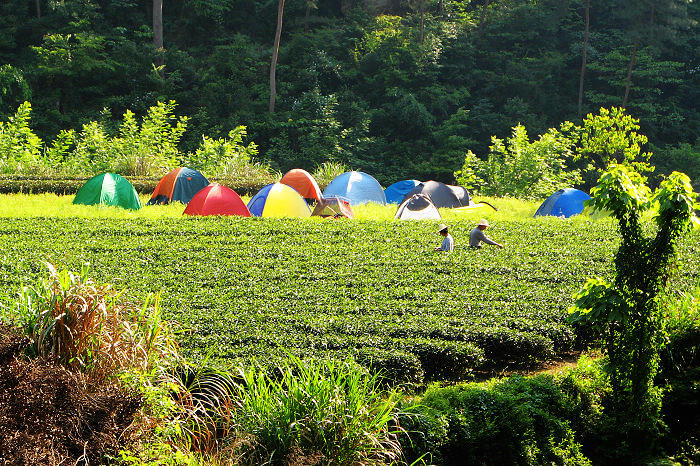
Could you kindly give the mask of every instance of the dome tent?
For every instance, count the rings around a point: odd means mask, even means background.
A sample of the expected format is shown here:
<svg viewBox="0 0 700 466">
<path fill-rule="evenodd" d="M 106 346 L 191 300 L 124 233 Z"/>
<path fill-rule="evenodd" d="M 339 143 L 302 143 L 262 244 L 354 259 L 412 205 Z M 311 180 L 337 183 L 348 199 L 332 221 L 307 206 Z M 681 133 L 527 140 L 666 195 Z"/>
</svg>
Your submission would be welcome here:
<svg viewBox="0 0 700 466">
<path fill-rule="evenodd" d="M 194 195 L 199 191 L 209 185 L 209 181 L 198 171 L 185 167 L 181 167 L 170 171 L 159 181 L 147 205 L 162 204 L 168 204 L 171 202 L 178 201 L 184 204 L 188 204 Z"/>
<path fill-rule="evenodd" d="M 325 189 L 323 195 L 325 197 L 340 196 L 348 199 L 351 205 L 373 202 L 381 204 L 386 204 L 386 200 L 383 189 L 377 180 L 372 176 L 362 172 L 354 171 L 350 171 L 342 174 L 333 179 Z"/>
<path fill-rule="evenodd" d="M 400 220 L 439 220 L 442 218 L 436 206 L 433 204 L 428 196 L 424 194 L 415 194 L 404 201 L 398 208 L 394 218 Z"/>
<path fill-rule="evenodd" d="M 439 208 L 453 208 L 462 207 L 469 204 L 461 202 L 454 192 L 451 187 L 443 183 L 431 180 L 420 184 L 406 194 L 404 200 L 408 199 L 415 194 L 423 194 L 427 195 L 435 206 Z"/>
<path fill-rule="evenodd" d="M 385 195 L 387 203 L 401 204 L 406 194 L 421 183 L 417 180 L 402 180 L 394 183 L 385 189 Z"/>
<path fill-rule="evenodd" d="M 354 218 L 354 214 L 348 200 L 338 196 L 331 196 L 333 197 L 326 198 L 322 197 L 312 212 L 312 216 L 330 217 L 337 218 Z"/>
<path fill-rule="evenodd" d="M 128 209 L 136 210 L 142 208 L 140 200 L 133 186 L 123 177 L 119 175 L 111 173 L 103 173 L 88 180 L 80 189 L 73 200 L 73 204 L 94 205 L 98 204 L 116 206 Z"/>
<path fill-rule="evenodd" d="M 467 189 L 461 186 L 447 185 L 452 191 L 462 205 L 463 206 L 469 206 L 471 201 L 469 193 Z"/>
<path fill-rule="evenodd" d="M 216 215 L 250 217 L 250 213 L 245 204 L 240 197 L 234 190 L 213 182 L 195 194 L 184 210 L 183 215 L 203 216 Z"/>
<path fill-rule="evenodd" d="M 303 169 L 292 169 L 285 174 L 280 181 L 280 183 L 285 184 L 293 188 L 305 199 L 310 199 L 319 200 L 322 196 L 321 190 L 313 176 Z"/>
<path fill-rule="evenodd" d="M 278 183 L 274 183 L 263 187 L 256 195 L 252 197 L 248 203 L 248 208 L 253 216 L 260 217 L 299 217 L 303 218 L 311 216 L 311 212 L 307 204 L 298 192 L 286 184 Z"/>
<path fill-rule="evenodd" d="M 534 215 L 534 217 L 541 216 L 563 216 L 567 218 L 581 213 L 584 208 L 584 201 L 591 199 L 588 194 L 580 190 L 572 188 L 568 188 L 558 190 L 543 202 Z"/>
</svg>

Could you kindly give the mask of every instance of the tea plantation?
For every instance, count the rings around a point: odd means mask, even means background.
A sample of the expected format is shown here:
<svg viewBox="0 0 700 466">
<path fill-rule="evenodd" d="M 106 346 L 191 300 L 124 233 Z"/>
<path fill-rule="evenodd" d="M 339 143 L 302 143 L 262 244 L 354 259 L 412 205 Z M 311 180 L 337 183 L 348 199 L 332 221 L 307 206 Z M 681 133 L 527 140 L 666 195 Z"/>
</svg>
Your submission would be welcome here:
<svg viewBox="0 0 700 466">
<path fill-rule="evenodd" d="M 272 363 L 289 352 L 304 357 L 353 356 L 363 364 L 379 368 L 396 380 L 413 382 L 462 378 L 475 369 L 504 369 L 563 353 L 585 343 L 591 336 L 577 331 L 564 322 L 571 298 L 589 275 L 608 276 L 617 242 L 613 221 L 541 219 L 498 221 L 488 233 L 507 248 L 472 250 L 466 247 L 471 221 L 450 222 L 457 247 L 452 255 L 432 251 L 439 242 L 434 223 L 208 218 L 124 219 L 103 218 L 1 218 L 0 223 L 0 280 L 3 302 L 9 303 L 19 286 L 45 274 L 42 260 L 79 270 L 81 263 L 89 262 L 98 281 L 110 282 L 135 294 L 162 290 L 165 318 L 181 323 L 180 345 L 190 358 L 225 367 L 235 364 Z M 700 279 L 700 233 L 695 232 L 681 243 L 680 270 L 671 279 L 676 290 L 697 284 Z"/>
</svg>

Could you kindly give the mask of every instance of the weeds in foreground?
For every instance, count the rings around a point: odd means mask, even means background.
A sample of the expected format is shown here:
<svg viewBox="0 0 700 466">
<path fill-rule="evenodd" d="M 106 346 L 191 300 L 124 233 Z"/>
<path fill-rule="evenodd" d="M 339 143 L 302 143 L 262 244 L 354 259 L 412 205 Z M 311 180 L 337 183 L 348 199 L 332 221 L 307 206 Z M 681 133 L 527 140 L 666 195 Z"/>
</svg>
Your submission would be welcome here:
<svg viewBox="0 0 700 466">
<path fill-rule="evenodd" d="M 289 463 L 305 457 L 305 461 L 320 462 L 330 459 L 336 464 L 379 464 L 394 463 L 400 459 L 402 449 L 393 426 L 397 397 L 395 393 L 384 394 L 379 387 L 379 376 L 370 374 L 352 362 L 325 361 L 310 363 L 289 355 L 289 363 L 279 369 L 279 377 L 273 377 L 263 371 L 254 368 L 241 372 L 242 382 L 235 384 L 236 409 L 234 415 L 238 429 L 251 435 L 256 442 L 244 446 L 241 458 L 245 461 L 265 460 L 272 464 Z"/>
</svg>

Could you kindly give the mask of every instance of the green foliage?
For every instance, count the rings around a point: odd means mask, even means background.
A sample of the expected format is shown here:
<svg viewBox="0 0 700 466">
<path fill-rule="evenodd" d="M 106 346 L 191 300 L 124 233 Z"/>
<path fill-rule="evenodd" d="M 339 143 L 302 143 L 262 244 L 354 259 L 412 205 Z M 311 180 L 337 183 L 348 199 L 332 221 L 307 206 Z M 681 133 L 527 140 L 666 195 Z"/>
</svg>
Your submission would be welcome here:
<svg viewBox="0 0 700 466">
<path fill-rule="evenodd" d="M 567 122 L 561 125 L 561 130 L 552 128 L 546 133 L 540 136 L 538 140 L 530 142 L 524 125 L 513 126 L 512 136 L 505 141 L 494 136 L 487 160 L 481 163 L 471 152 L 467 154 L 462 169 L 454 175 L 472 186 L 480 182 L 479 191 L 489 195 L 508 196 L 530 199 L 543 198 L 562 187 L 574 185 L 582 181 L 577 170 L 567 170 L 567 160 L 571 159 L 574 142 L 566 133 L 573 127 Z"/>
<path fill-rule="evenodd" d="M 322 189 L 324 189 L 336 177 L 346 172 L 350 171 L 350 167 L 341 162 L 326 161 L 316 167 L 312 174 L 312 175 Z"/>
<path fill-rule="evenodd" d="M 14 116 L 9 118 L 7 122 L 0 122 L 0 173 L 8 173 L 41 170 L 42 166 L 41 152 L 42 140 L 36 136 L 29 126 L 31 107 L 30 102 L 24 102 L 17 110 Z"/>
<path fill-rule="evenodd" d="M 652 154 L 648 152 L 642 152 L 642 148 L 648 141 L 647 137 L 637 132 L 640 128 L 638 120 L 626 113 L 623 108 L 613 107 L 609 109 L 600 107 L 599 113 L 595 115 L 589 113 L 583 121 L 583 125 L 580 129 L 580 140 L 573 160 L 582 160 L 586 163 L 585 174 L 587 178 L 594 176 L 606 170 L 613 164 L 623 164 L 632 166 L 639 172 L 649 172 L 654 170 L 647 162 Z"/>
<path fill-rule="evenodd" d="M 132 111 L 125 112 L 119 130 L 119 136 L 112 139 L 112 147 L 114 159 L 110 160 L 112 169 L 119 174 L 140 176 L 157 175 L 177 166 L 179 161 L 178 143 L 186 128 L 188 117 L 184 116 L 177 118 L 173 114 L 176 105 L 174 100 L 166 103 L 160 102 L 149 108 L 140 125 Z M 95 161 L 98 166 L 105 161 Z"/>
<path fill-rule="evenodd" d="M 618 221 L 621 243 L 615 258 L 615 278 L 611 283 L 598 279 L 589 279 L 584 288 L 577 296 L 570 319 L 575 322 L 591 322 L 601 327 L 604 338 L 604 349 L 608 362 L 608 373 L 612 390 L 608 408 L 611 422 L 608 428 L 611 432 L 627 431 L 629 440 L 616 454 L 629 459 L 638 458 L 654 449 L 653 437 L 657 437 L 661 397 L 660 390 L 654 386 L 654 379 L 658 371 L 659 353 L 663 346 L 662 314 L 659 304 L 659 295 L 665 290 L 671 266 L 675 262 L 679 237 L 698 221 L 694 215 L 695 197 L 686 175 L 674 172 L 659 187 L 652 196 L 641 175 L 628 166 L 612 164 L 592 191 L 593 198 L 589 203 L 596 210 L 609 210 Z M 654 218 L 656 226 L 655 236 L 647 236 L 641 220 L 641 213 L 652 208 L 657 209 Z"/>
<path fill-rule="evenodd" d="M 247 134 L 246 126 L 239 126 L 228 132 L 228 139 L 213 139 L 204 135 L 201 144 L 193 154 L 187 156 L 184 165 L 202 172 L 211 177 L 234 177 L 239 172 L 243 171 L 252 164 L 252 160 L 258 153 L 257 146 L 253 141 L 246 145 L 243 141 Z"/>
<path fill-rule="evenodd" d="M 572 371 L 560 379 L 547 375 L 528 378 L 518 376 L 503 380 L 441 388 L 432 387 L 420 398 L 402 409 L 407 412 L 399 417 L 405 432 L 401 439 L 408 463 L 422 458 L 424 464 L 575 464 L 580 465 L 591 464 L 582 451 L 573 427 L 583 427 L 582 420 L 595 420 L 596 401 L 583 402 L 600 397 L 601 384 L 593 383 L 587 374 L 578 374 Z"/>
<path fill-rule="evenodd" d="M 696 188 L 700 185 L 700 139 L 694 146 L 690 144 L 680 144 L 676 146 L 668 146 L 664 148 L 655 148 L 650 161 L 656 168 L 654 174 L 657 185 L 665 177 L 669 175 L 674 171 L 681 171 L 687 174 Z"/>
<path fill-rule="evenodd" d="M 27 82 L 21 70 L 8 64 L 0 65 L 0 119 L 4 119 L 7 115 L 4 115 L 4 109 L 15 108 L 22 102 L 31 101 L 31 91 Z"/>
<path fill-rule="evenodd" d="M 478 192 L 478 188 L 485 185 L 485 181 L 476 173 L 478 173 L 481 162 L 473 152 L 469 151 L 465 155 L 463 167 L 454 173 L 457 185 L 465 187 L 470 193 L 474 193 Z"/>
<path fill-rule="evenodd" d="M 64 169 L 70 173 L 100 173 L 108 171 L 125 175 L 138 176 L 161 175 L 178 165 L 180 156 L 178 146 L 179 141 L 185 130 L 188 118 L 183 116 L 178 118 L 173 115 L 176 104 L 173 100 L 167 103 L 159 102 L 154 106 L 150 107 L 139 124 L 133 112 L 127 110 L 124 114 L 117 135 L 111 136 L 102 123 L 94 121 L 85 124 L 76 139 L 75 148 L 72 152 L 66 155 L 63 164 Z"/>
<path fill-rule="evenodd" d="M 0 72 L 0 118 L 8 118 L 24 100 L 31 100 L 36 110 L 33 128 L 41 139 L 51 141 L 62 129 L 80 131 L 83 124 L 99 119 L 110 136 L 128 108 L 140 116 L 159 101 L 177 100 L 181 112 L 194 117 L 178 146 L 181 154 L 192 153 L 201 145 L 203 133 L 215 140 L 241 124 L 246 125 L 265 162 L 282 171 L 294 165 L 309 169 L 330 158 L 372 174 L 385 184 L 404 178 L 436 179 L 452 183 L 452 173 L 461 167 L 466 149 L 486 155 L 492 134 L 504 139 L 518 121 L 536 135 L 577 116 L 577 79 L 579 75 L 584 8 L 578 2 L 440 2 L 426 1 L 323 4 L 311 1 L 287 4 L 278 75 L 278 111 L 272 118 L 267 112 L 270 31 L 277 9 L 273 2 L 248 2 L 235 7 L 222 0 L 171 1 L 164 25 L 165 48 L 156 54 L 152 49 L 151 18 L 139 2 L 76 0 L 31 2 L 7 0 L 0 7 L 0 62 L 6 63 Z M 645 133 L 656 147 L 695 143 L 699 135 L 696 61 L 698 28 L 690 21 L 700 10 L 696 2 L 592 3 L 591 24 L 582 108 L 586 113 L 621 103 L 634 41 L 639 39 L 626 109 L 643 123 Z M 153 67 L 156 57 L 164 59 L 164 66 Z M 105 107 L 114 115 L 100 120 Z"/>
<path fill-rule="evenodd" d="M 384 394 L 380 389 L 378 376 L 368 374 L 352 362 L 325 361 L 316 363 L 305 362 L 291 356 L 289 362 L 279 368 L 279 377 L 272 377 L 265 373 L 253 368 L 241 372 L 242 382 L 236 387 L 234 395 L 238 402 L 235 412 L 236 421 L 242 430 L 254 436 L 254 444 L 247 448 L 242 458 L 254 462 L 265 461 L 271 464 L 286 464 L 297 455 L 308 458 L 315 456 L 324 461 L 330 461 L 337 464 L 374 463 L 380 464 L 393 463 L 399 460 L 401 451 L 391 426 L 397 397 L 395 393 Z"/>
</svg>

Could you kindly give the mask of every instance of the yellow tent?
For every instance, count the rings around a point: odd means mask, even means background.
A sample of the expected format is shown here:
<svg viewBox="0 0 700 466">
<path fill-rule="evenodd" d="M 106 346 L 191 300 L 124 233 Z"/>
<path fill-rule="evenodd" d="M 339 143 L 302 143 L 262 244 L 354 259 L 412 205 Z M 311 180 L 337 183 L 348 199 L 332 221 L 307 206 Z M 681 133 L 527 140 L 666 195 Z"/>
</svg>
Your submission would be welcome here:
<svg viewBox="0 0 700 466">
<path fill-rule="evenodd" d="M 253 216 L 262 217 L 296 217 L 305 218 L 311 216 L 311 212 L 307 204 L 298 192 L 289 186 L 279 183 L 274 183 L 264 187 L 248 202 L 248 208 Z"/>
</svg>

